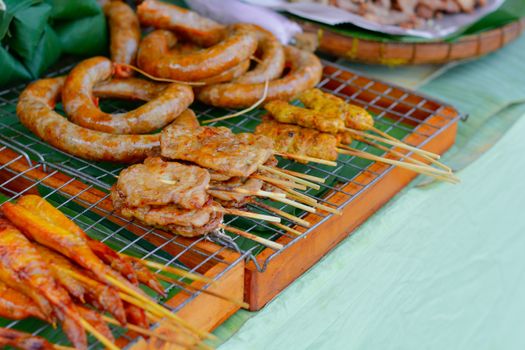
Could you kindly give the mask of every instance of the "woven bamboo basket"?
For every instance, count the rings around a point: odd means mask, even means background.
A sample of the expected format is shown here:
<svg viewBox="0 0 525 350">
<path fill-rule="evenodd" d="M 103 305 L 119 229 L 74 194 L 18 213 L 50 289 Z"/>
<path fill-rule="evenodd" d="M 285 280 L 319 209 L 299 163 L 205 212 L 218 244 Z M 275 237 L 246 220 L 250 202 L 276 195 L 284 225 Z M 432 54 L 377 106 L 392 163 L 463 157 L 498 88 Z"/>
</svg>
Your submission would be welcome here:
<svg viewBox="0 0 525 350">
<path fill-rule="evenodd" d="M 519 37 L 525 29 L 525 18 L 506 25 L 474 35 L 469 35 L 453 42 L 404 43 L 398 42 L 384 42 L 362 39 L 333 32 L 312 22 L 298 21 L 306 33 L 315 33 L 319 39 L 319 51 L 353 61 L 373 64 L 394 65 L 441 64 L 461 60 L 477 58 L 498 50 Z"/>
</svg>

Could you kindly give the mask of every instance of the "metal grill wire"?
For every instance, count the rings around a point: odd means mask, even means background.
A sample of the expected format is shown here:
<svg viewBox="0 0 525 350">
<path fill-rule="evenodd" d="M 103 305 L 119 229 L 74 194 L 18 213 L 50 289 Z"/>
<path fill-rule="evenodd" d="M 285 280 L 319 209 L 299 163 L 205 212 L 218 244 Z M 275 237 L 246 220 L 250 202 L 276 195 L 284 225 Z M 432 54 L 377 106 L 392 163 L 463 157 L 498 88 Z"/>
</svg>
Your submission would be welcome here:
<svg viewBox="0 0 525 350">
<path fill-rule="evenodd" d="M 208 263 L 219 264 L 224 267 L 217 275 L 213 276 L 213 280 L 218 280 L 232 268 L 245 259 L 245 255 L 241 255 L 234 261 L 226 261 L 221 257 L 221 253 L 228 248 L 223 247 L 211 254 L 206 254 L 194 247 L 205 238 L 200 238 L 188 245 L 178 242 L 177 235 L 169 238 L 159 234 L 152 229 L 140 226 L 135 223 L 125 219 L 126 224 L 108 234 L 106 229 L 102 230 L 99 225 L 107 221 L 112 213 L 99 209 L 102 213 L 97 220 L 90 219 L 86 216 L 98 203 L 89 203 L 78 197 L 83 192 L 96 187 L 89 185 L 82 192 L 72 196 L 63 191 L 64 187 L 78 179 L 73 177 L 57 189 L 46 185 L 44 181 L 57 175 L 59 171 L 51 165 L 45 177 L 39 181 L 28 175 L 31 171 L 42 170 L 43 164 L 31 161 L 30 157 L 24 152 L 10 146 L 0 145 L 0 154 L 9 150 L 16 152 L 16 156 L 9 161 L 0 165 L 0 171 L 10 175 L 0 181 L 0 193 L 5 194 L 12 200 L 37 189 L 44 189 L 46 193 L 43 198 L 48 199 L 57 195 L 64 199 L 57 207 L 63 211 L 67 216 L 88 233 L 94 233 L 103 237 L 101 241 L 110 244 L 119 246 L 118 252 L 125 254 L 133 250 L 133 255 L 141 258 L 155 261 L 164 265 L 180 268 L 195 274 L 200 274 L 199 270 Z M 178 293 L 184 293 L 188 296 L 174 308 L 165 304 L 162 298 L 157 296 L 157 301 L 174 312 L 178 311 L 201 293 L 200 291 L 191 290 L 176 284 L 163 283 L 167 294 L 171 297 Z M 201 255 L 201 260 L 197 265 L 189 267 L 179 260 L 189 253 Z M 152 249 L 147 249 L 143 245 L 153 246 L 145 241 L 148 237 L 154 236 L 158 240 L 163 240 L 162 244 L 158 244 Z M 64 210 L 72 201 L 81 204 L 83 209 L 72 213 Z M 27 162 L 27 168 L 21 172 L 14 171 L 10 167 L 14 162 Z M 130 342 L 135 341 L 125 334 L 122 329 L 116 326 L 111 326 L 113 333 L 127 338 Z M 33 331 L 33 335 L 38 335 L 47 330 L 52 329 L 50 325 L 44 324 Z M 134 226 L 145 232 L 139 236 L 130 235 L 128 229 Z M 98 343 L 92 339 L 89 349 L 104 348 Z M 7 323 L 6 327 L 15 328 L 24 320 Z M 178 254 L 171 254 L 166 251 L 171 245 L 177 248 Z M 184 277 L 172 277 L 181 282 L 185 282 Z M 21 181 L 27 184 L 20 188 Z M 206 284 L 202 289 L 207 289 L 210 284 Z M 105 200 L 107 196 L 98 201 Z M 153 324 L 152 328 L 158 326 Z"/>
<path fill-rule="evenodd" d="M 408 90 L 367 78 L 354 71 L 328 61 L 324 61 L 325 70 L 323 78 L 318 87 L 371 111 L 374 115 L 375 125 L 387 133 L 416 134 L 423 140 L 417 147 L 421 147 L 457 120 L 442 112 L 445 107 L 443 103 L 420 94 L 416 95 Z M 71 174 L 86 183 L 108 191 L 124 166 L 89 162 L 57 150 L 39 139 L 20 125 L 16 118 L 15 108 L 17 97 L 24 86 L 18 87 L 0 92 L 0 113 L 6 113 L 12 118 L 0 118 L 0 139 L 11 145 L 27 152 L 31 157 L 45 166 Z M 329 201 L 337 193 L 347 199 L 337 207 L 342 208 L 391 170 L 392 166 L 388 166 L 385 171 L 375 172 L 369 167 L 375 162 L 362 160 L 352 156 L 340 156 L 337 167 L 329 167 L 310 163 L 300 169 L 306 174 L 310 174 L 333 180 L 331 185 L 322 185 L 322 196 L 314 197 L 313 190 L 309 189 L 305 193 L 328 205 L 333 204 Z M 283 235 L 291 238 L 283 250 L 273 252 L 261 265 L 256 258 L 256 253 L 265 248 L 258 243 L 241 250 L 254 262 L 259 271 L 263 271 L 271 260 L 299 240 L 303 238 L 334 214 L 318 214 L 321 220 L 298 236 L 293 236 L 278 228 L 258 220 L 243 218 L 243 230 L 257 234 L 256 230 L 264 230 L 268 239 L 274 240 Z M 253 132 L 253 124 L 260 122 L 261 110 L 255 110 L 240 117 L 211 124 L 227 126 L 235 132 Z M 195 104 L 193 108 L 201 121 L 232 113 L 235 111 L 221 109 Z M 106 101 L 104 109 L 113 112 L 122 112 L 127 110 L 113 101 Z M 356 193 L 347 193 L 341 189 L 348 183 L 356 185 L 359 189 Z M 368 145 L 357 143 L 358 148 L 376 154 L 382 154 Z M 366 183 L 360 183 L 356 177 L 365 172 L 372 180 Z M 434 126 L 429 120 L 437 115 L 446 123 Z M 294 169 L 294 162 L 280 162 L 279 166 L 286 169 Z M 228 217 L 224 224 L 235 226 L 239 219 L 235 217 Z M 65 74 L 72 66 L 68 66 L 54 72 L 51 76 Z M 285 211 L 292 209 L 288 204 L 277 205 L 272 206 Z M 308 213 L 295 210 L 295 216 L 303 217 Z M 220 244 L 226 244 L 212 235 L 211 239 Z M 240 237 L 232 236 L 233 243 L 239 243 Z M 283 218 L 284 225 L 294 226 L 291 222 Z M 252 208 L 267 214 L 272 214 L 261 208 Z M 421 132 L 417 127 L 425 125 L 425 132 Z"/>
</svg>

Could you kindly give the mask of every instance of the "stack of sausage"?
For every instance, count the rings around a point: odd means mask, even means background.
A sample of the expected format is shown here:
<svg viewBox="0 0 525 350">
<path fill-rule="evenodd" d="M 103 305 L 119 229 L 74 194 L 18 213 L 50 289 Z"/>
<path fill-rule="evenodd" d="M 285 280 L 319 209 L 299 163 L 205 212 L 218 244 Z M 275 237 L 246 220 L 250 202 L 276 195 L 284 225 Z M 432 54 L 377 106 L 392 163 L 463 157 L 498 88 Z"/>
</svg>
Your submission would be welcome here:
<svg viewBox="0 0 525 350">
<path fill-rule="evenodd" d="M 118 1 L 107 2 L 103 7 L 109 20 L 111 41 L 111 60 L 101 57 L 92 58 L 79 63 L 66 78 L 62 77 L 40 80 L 27 87 L 19 98 L 17 113 L 22 123 L 43 140 L 68 153 L 91 160 L 119 162 L 134 162 L 159 154 L 160 134 L 150 134 L 172 123 L 194 101 L 194 92 L 189 85 L 196 85 L 195 94 L 199 100 L 214 106 L 235 108 L 249 106 L 265 95 L 267 100 L 288 99 L 319 82 L 322 72 L 320 61 L 315 55 L 292 47 L 284 46 L 269 32 L 254 25 L 241 23 L 225 26 L 174 5 L 152 0 L 147 0 L 137 7 L 137 14 L 125 3 Z M 130 112 L 113 114 L 103 112 L 98 106 L 98 98 L 115 98 L 146 101 L 144 105 Z M 158 78 L 182 83 L 165 84 L 132 77 L 132 68 L 139 69 Z M 55 112 L 54 108 L 61 98 L 68 120 Z M 156 28 L 141 40 L 141 25 Z M 258 63 L 251 69 L 250 60 Z"/>
</svg>

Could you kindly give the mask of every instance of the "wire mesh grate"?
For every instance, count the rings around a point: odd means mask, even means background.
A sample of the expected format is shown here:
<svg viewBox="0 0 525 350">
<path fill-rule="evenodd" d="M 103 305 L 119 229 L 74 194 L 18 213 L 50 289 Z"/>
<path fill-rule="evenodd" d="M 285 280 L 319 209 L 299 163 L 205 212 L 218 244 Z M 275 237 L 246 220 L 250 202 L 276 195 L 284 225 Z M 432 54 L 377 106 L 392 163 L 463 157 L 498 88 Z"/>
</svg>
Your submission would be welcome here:
<svg viewBox="0 0 525 350">
<path fill-rule="evenodd" d="M 324 90 L 365 108 L 374 115 L 376 127 L 400 139 L 408 135 L 417 135 L 420 142 L 411 146 L 420 147 L 430 141 L 441 131 L 459 119 L 442 111 L 447 107 L 442 103 L 421 95 L 417 95 L 405 89 L 370 79 L 358 73 L 330 62 L 324 61 L 324 76 L 318 87 Z M 114 164 L 90 162 L 57 150 L 34 136 L 17 121 L 15 109 L 18 95 L 25 86 L 19 86 L 12 89 L 0 92 L 0 113 L 4 114 L 0 120 L 0 141 L 25 151 L 31 159 L 50 169 L 60 170 L 107 194 L 123 166 Z M 279 167 L 320 177 L 326 180 L 319 190 L 309 189 L 303 192 L 326 205 L 341 208 L 348 204 L 391 170 L 391 165 L 379 171 L 372 166 L 375 162 L 341 154 L 336 167 L 332 167 L 310 163 L 305 165 L 283 160 L 279 160 Z M 303 233 L 299 236 L 295 236 L 275 226 L 257 220 L 230 216 L 226 217 L 225 224 L 230 225 L 271 240 L 284 236 L 289 238 L 284 249 L 271 253 L 262 264 L 256 258 L 257 254 L 265 249 L 262 245 L 234 235 L 225 240 L 211 234 L 210 239 L 223 246 L 234 248 L 246 254 L 255 264 L 259 271 L 263 271 L 269 262 L 287 248 L 313 231 L 319 225 L 334 214 L 317 213 L 318 219 L 310 228 L 306 229 L 293 225 L 292 221 L 282 218 L 284 224 L 292 226 Z M 258 108 L 242 116 L 209 125 L 230 127 L 234 132 L 251 132 L 260 121 L 263 111 Z M 235 112 L 230 110 L 215 108 L 196 103 L 192 107 L 201 121 L 218 117 Z M 105 112 L 123 112 L 131 107 L 118 101 L 104 100 L 99 103 Z M 285 204 L 272 202 L 265 200 L 265 204 L 302 218 L 309 214 Z M 366 144 L 354 141 L 352 146 L 379 156 L 385 153 Z M 257 203 L 251 203 L 250 210 L 266 214 L 272 213 Z M 357 189 L 347 193 L 343 188 L 350 183 Z M 63 74 L 72 67 L 67 66 L 51 75 Z M 360 180 L 362 174 L 367 174 L 366 183 Z M 338 198 L 337 202 L 333 201 L 334 195 Z"/>
<path fill-rule="evenodd" d="M 106 192 L 95 200 L 86 195 L 96 188 L 91 184 L 81 184 L 73 174 L 64 174 L 51 164 L 44 173 L 42 163 L 32 161 L 28 155 L 16 147 L 0 145 L 0 205 L 7 200 L 15 200 L 24 194 L 39 194 L 65 214 L 85 231 L 91 237 L 101 241 L 120 253 L 156 262 L 165 266 L 175 267 L 202 276 L 213 267 L 220 266 L 219 272 L 210 277 L 216 281 L 231 269 L 244 260 L 246 256 L 240 255 L 236 259 L 222 257 L 227 247 L 219 247 L 213 251 L 203 251 L 197 247 L 205 238 L 184 242 L 181 237 L 166 235 L 153 229 L 141 226 L 122 218 L 117 217 L 101 203 L 108 200 Z M 169 275 L 179 283 L 161 282 L 167 295 L 164 299 L 145 288 L 146 292 L 174 312 L 178 311 L 199 295 L 201 291 L 185 287 L 183 283 L 189 283 L 184 277 Z M 36 320 L 8 321 L 0 318 L 2 326 L 28 331 L 35 335 L 44 336 L 54 343 L 63 344 L 66 340 L 61 332 L 56 332 L 51 326 Z M 135 341 L 126 335 L 122 328 L 112 326 L 111 328 L 115 336 L 125 337 L 129 342 Z M 90 349 L 104 348 L 91 338 Z M 174 301 L 173 297 L 183 292 L 185 296 Z M 206 284 L 200 289 L 207 289 L 211 284 Z"/>
</svg>

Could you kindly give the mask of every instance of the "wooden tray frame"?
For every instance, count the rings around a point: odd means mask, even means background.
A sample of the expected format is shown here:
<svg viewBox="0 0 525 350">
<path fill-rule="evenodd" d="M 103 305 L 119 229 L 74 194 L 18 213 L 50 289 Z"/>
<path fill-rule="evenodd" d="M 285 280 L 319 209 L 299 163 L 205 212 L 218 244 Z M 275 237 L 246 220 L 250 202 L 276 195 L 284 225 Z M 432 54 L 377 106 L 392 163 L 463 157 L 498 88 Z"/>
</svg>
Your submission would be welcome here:
<svg viewBox="0 0 525 350">
<path fill-rule="evenodd" d="M 345 59 L 358 62 L 393 66 L 402 65 L 442 64 L 454 61 L 478 58 L 498 50 L 515 40 L 525 31 L 525 17 L 524 19 L 510 23 L 501 27 L 486 31 L 479 34 L 465 36 L 454 42 L 447 42 L 443 41 L 420 43 L 406 43 L 390 41 L 385 42 L 362 39 L 341 34 L 314 23 L 302 20 L 297 20 L 305 32 L 316 34 L 319 42 L 319 51 Z"/>
<path fill-rule="evenodd" d="M 118 224 L 126 224 L 123 220 L 113 215 L 107 215 L 107 211 L 111 209 L 111 202 L 106 198 L 106 194 L 91 187 L 67 175 L 55 170 L 48 172 L 42 171 L 42 164 L 33 163 L 22 155 L 6 147 L 0 147 L 0 184 L 5 189 L 9 190 L 8 196 L 13 196 L 14 193 L 37 194 L 36 185 L 41 184 L 50 188 L 59 189 L 61 194 L 66 194 L 75 198 L 75 202 L 82 205 L 92 204 L 91 210 Z M 191 268 L 198 266 L 197 271 L 204 276 L 214 280 L 213 284 L 207 285 L 202 282 L 193 281 L 191 287 L 202 288 L 242 301 L 243 293 L 245 264 L 244 257 L 237 253 L 207 242 L 200 242 L 198 249 L 202 251 L 209 256 L 213 256 L 226 263 L 205 259 L 200 255 L 187 251 L 178 259 Z M 210 332 L 239 310 L 239 306 L 205 293 L 190 293 L 183 290 L 164 303 L 175 309 L 178 315 L 199 329 Z M 180 348 L 154 340 L 154 345 L 138 337 L 136 344 L 130 344 L 129 348 L 134 350 L 154 348 L 171 349 Z M 165 334 L 171 332 L 171 327 L 168 323 L 162 322 L 153 331 Z M 170 244 L 162 248 L 175 257 L 182 249 Z M 139 235 L 147 232 L 138 226 L 128 226 L 129 230 Z M 128 337 L 123 337 L 117 340 L 117 345 L 121 347 L 129 343 Z M 145 237 L 150 243 L 159 244 L 160 242 L 150 235 Z M 130 333 L 131 338 L 137 334 Z"/>
</svg>

